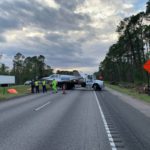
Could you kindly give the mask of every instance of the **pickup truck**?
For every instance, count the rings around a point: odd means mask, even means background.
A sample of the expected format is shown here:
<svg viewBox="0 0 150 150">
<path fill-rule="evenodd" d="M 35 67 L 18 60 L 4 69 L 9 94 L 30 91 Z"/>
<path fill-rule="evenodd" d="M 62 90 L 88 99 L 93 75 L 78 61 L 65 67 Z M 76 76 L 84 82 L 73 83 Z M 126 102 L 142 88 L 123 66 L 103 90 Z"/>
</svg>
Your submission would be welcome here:
<svg viewBox="0 0 150 150">
<path fill-rule="evenodd" d="M 101 80 L 96 80 L 96 77 L 93 75 L 84 74 L 80 74 L 82 77 L 81 81 L 80 79 L 81 86 L 87 88 L 85 87 L 90 87 L 94 89 L 95 91 L 98 90 L 103 90 L 104 88 L 104 82 Z"/>
<path fill-rule="evenodd" d="M 41 79 L 46 80 L 50 82 L 55 79 L 57 81 L 58 85 L 58 87 L 62 88 L 63 85 L 65 85 L 66 89 L 73 89 L 77 84 L 82 86 L 83 87 L 90 87 L 94 89 L 95 90 L 102 90 L 104 87 L 104 82 L 101 80 L 96 80 L 95 76 L 93 75 L 84 74 L 80 74 L 79 76 L 68 75 L 53 74 L 53 75 L 48 76 L 50 77 L 45 77 Z"/>
</svg>

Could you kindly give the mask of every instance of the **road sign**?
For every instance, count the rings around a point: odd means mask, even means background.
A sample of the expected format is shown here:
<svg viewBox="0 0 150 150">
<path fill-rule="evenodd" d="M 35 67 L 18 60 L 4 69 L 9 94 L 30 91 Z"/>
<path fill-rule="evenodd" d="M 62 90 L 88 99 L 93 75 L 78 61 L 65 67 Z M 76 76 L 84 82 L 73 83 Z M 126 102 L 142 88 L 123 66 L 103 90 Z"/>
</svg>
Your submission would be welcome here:
<svg viewBox="0 0 150 150">
<path fill-rule="evenodd" d="M 143 66 L 144 69 L 149 73 L 150 73 L 150 60 L 148 60 Z"/>
</svg>

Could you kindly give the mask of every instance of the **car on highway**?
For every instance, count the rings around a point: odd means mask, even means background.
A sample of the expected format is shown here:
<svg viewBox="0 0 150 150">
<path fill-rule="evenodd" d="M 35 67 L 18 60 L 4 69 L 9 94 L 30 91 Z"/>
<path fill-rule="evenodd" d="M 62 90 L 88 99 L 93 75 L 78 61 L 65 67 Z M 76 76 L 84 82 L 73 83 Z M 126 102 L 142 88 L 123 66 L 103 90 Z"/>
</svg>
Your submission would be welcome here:
<svg viewBox="0 0 150 150">
<path fill-rule="evenodd" d="M 32 81 L 30 80 L 26 80 L 28 81 L 25 81 L 24 85 L 30 85 Z"/>
</svg>

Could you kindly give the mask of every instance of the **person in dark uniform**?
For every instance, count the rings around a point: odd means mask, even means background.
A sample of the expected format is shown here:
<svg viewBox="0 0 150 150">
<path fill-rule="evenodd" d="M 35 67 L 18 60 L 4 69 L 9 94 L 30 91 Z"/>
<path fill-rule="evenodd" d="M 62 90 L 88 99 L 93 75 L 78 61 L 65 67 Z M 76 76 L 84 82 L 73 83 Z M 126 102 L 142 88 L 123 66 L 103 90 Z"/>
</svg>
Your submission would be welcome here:
<svg viewBox="0 0 150 150">
<path fill-rule="evenodd" d="M 46 85 L 46 81 L 44 79 L 42 82 L 43 93 L 47 92 Z"/>
<path fill-rule="evenodd" d="M 35 83 L 34 85 L 34 80 L 32 80 L 31 83 L 31 93 L 34 93 Z"/>
</svg>

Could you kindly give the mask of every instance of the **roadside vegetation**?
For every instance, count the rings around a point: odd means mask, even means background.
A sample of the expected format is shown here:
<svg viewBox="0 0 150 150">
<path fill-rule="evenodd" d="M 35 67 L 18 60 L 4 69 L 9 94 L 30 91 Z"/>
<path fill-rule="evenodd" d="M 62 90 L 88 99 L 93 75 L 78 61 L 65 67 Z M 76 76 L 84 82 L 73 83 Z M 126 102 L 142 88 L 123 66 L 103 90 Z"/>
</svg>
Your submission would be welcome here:
<svg viewBox="0 0 150 150">
<path fill-rule="evenodd" d="M 106 87 L 108 87 L 112 89 L 122 93 L 125 94 L 129 95 L 130 96 L 139 100 L 140 100 L 150 103 L 150 95 L 147 94 L 142 92 L 142 91 L 139 90 L 141 89 L 137 89 L 137 87 L 131 84 L 122 84 L 114 85 L 109 83 L 105 83 Z"/>
<path fill-rule="evenodd" d="M 18 53 L 14 56 L 13 61 L 13 67 L 11 69 L 9 68 L 4 64 L 3 63 L 0 67 L 0 74 L 3 75 L 14 75 L 16 80 L 16 84 L 21 85 L 19 84 L 24 84 L 25 81 L 34 79 L 39 79 L 45 76 L 48 76 L 52 74 L 53 70 L 50 66 L 45 63 L 45 56 L 42 55 L 30 57 L 25 57 L 23 54 L 19 53 Z"/>
<path fill-rule="evenodd" d="M 12 62 L 13 66 L 12 68 L 7 67 L 4 63 L 0 64 L 0 75 L 11 75 L 15 76 L 17 86 L 25 83 L 25 81 L 38 80 L 36 79 L 40 80 L 42 77 L 46 77 L 51 75 L 52 73 L 53 75 L 53 68 L 52 70 L 51 66 L 47 65 L 45 61 L 45 56 L 42 55 L 30 57 L 26 57 L 22 54 L 21 53 L 17 53 L 14 57 Z M 69 71 L 61 70 L 57 70 L 56 73 L 61 74 L 74 75 L 78 75 L 78 71 L 77 70 Z"/>
<path fill-rule="evenodd" d="M 13 97 L 25 95 L 30 93 L 30 86 L 19 85 L 17 86 L 4 87 L 6 88 L 2 87 L 0 87 L 0 100 L 5 100 Z M 15 90 L 19 93 L 15 94 L 11 94 L 7 92 L 8 89 L 12 89 L 10 88 L 17 89 Z"/>
<path fill-rule="evenodd" d="M 149 90 L 150 92 L 150 71 L 149 73 L 147 72 L 143 69 L 143 65 L 149 60 L 150 60 L 150 0 L 146 3 L 146 11 L 140 12 L 129 17 L 123 19 L 118 26 L 117 25 L 116 31 L 118 34 L 118 40 L 115 44 L 111 45 L 105 58 L 100 64 L 99 67 L 99 71 L 94 74 L 98 75 L 102 75 L 104 78 L 104 80 L 109 82 L 110 83 L 119 85 L 122 83 L 127 83 L 131 85 L 134 85 L 134 89 L 130 90 L 133 92 L 135 90 L 138 94 L 140 87 L 141 89 Z M 118 86 L 112 86 L 114 88 Z M 143 91 L 144 94 L 147 91 Z M 120 87 L 119 90 L 121 90 Z"/>
<path fill-rule="evenodd" d="M 0 101 L 5 100 L 7 100 L 11 98 L 20 96 L 27 95 L 31 93 L 31 90 L 30 85 L 18 85 L 16 86 L 10 86 L 5 88 L 5 89 L 2 87 L 0 87 Z M 15 89 L 17 89 L 15 90 L 19 93 L 15 94 L 11 94 L 7 92 L 8 89 L 12 89 L 10 88 Z M 40 90 L 42 93 L 42 87 L 40 84 Z M 47 90 L 49 90 L 49 85 L 47 85 Z"/>
</svg>

